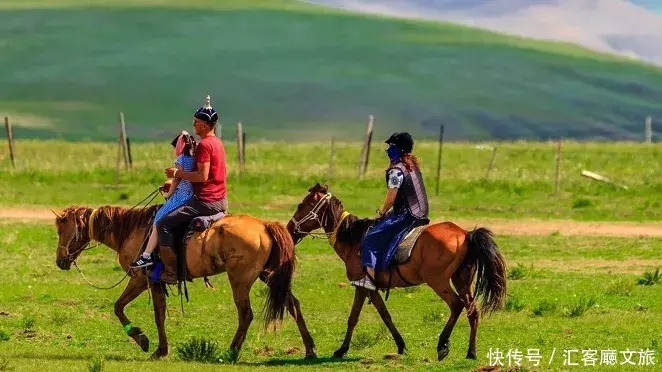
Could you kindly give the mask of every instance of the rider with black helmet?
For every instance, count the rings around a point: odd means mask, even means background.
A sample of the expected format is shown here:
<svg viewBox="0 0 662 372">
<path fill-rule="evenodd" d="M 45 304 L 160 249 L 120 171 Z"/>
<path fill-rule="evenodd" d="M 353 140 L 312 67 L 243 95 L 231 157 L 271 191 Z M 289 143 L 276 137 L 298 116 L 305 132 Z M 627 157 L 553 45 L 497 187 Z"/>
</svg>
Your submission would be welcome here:
<svg viewBox="0 0 662 372">
<path fill-rule="evenodd" d="M 401 238 L 415 225 L 427 220 L 429 211 L 427 195 L 417 159 L 412 153 L 414 142 L 412 137 L 409 133 L 403 132 L 394 134 L 384 142 L 389 145 L 386 150 L 390 163 L 386 171 L 386 179 L 387 193 L 382 207 L 377 210 L 378 221 L 367 233 L 362 242 L 362 263 L 366 270 L 368 276 L 350 283 L 354 285 L 364 287 L 373 290 L 377 289 L 374 283 L 375 270 L 379 271 L 388 269 L 389 259 L 393 254 Z"/>
</svg>

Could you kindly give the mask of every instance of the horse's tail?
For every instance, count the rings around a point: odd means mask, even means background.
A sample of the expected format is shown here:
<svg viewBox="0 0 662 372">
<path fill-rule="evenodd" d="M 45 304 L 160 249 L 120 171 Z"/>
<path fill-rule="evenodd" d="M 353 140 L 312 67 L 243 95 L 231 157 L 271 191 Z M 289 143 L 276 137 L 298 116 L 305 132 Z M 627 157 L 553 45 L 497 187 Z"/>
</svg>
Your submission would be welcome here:
<svg viewBox="0 0 662 372">
<path fill-rule="evenodd" d="M 265 305 L 265 327 L 268 327 L 273 321 L 278 320 L 282 321 L 286 309 L 288 298 L 291 288 L 291 283 L 295 268 L 296 263 L 295 250 L 295 246 L 291 236 L 283 225 L 277 222 L 266 222 L 265 227 L 273 242 L 270 254 L 264 269 L 269 275 L 265 283 L 269 286 L 269 291 Z"/>
<path fill-rule="evenodd" d="M 467 258 L 469 263 L 475 263 L 477 277 L 475 291 L 475 297 L 482 297 L 481 308 L 482 313 L 489 313 L 502 307 L 506 294 L 506 266 L 505 261 L 496 243 L 492 238 L 492 232 L 485 228 L 479 228 L 467 233 L 468 249 Z"/>
</svg>

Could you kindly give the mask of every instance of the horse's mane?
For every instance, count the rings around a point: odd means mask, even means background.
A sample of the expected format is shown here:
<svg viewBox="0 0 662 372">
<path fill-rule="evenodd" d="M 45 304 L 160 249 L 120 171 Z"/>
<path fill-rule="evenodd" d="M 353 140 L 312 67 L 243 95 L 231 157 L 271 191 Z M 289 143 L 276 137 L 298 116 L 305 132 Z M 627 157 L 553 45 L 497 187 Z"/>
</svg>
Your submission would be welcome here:
<svg viewBox="0 0 662 372">
<path fill-rule="evenodd" d="M 129 209 L 124 207 L 107 205 L 98 208 L 91 211 L 88 224 L 91 237 L 95 237 L 95 240 L 99 239 L 109 233 L 113 234 L 114 239 L 119 242 L 126 241 L 136 229 L 147 227 L 152 221 L 156 207 L 156 204 L 144 209 Z"/>
<path fill-rule="evenodd" d="M 374 219 L 366 218 L 360 219 L 356 216 L 351 214 L 344 219 L 338 228 L 336 236 L 337 242 L 349 245 L 358 245 L 361 241 L 367 230 L 375 221 Z M 342 203 L 335 196 L 332 197 L 331 210 L 335 212 L 338 209 L 342 209 Z"/>
</svg>

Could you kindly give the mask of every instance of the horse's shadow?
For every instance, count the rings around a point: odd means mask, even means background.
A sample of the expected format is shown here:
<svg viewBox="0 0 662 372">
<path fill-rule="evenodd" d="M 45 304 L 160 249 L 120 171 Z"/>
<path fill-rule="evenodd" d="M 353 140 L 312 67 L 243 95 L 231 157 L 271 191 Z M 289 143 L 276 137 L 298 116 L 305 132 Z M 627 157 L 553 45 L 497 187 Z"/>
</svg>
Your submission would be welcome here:
<svg viewBox="0 0 662 372">
<path fill-rule="evenodd" d="M 96 355 L 82 354 L 40 354 L 29 352 L 19 352 L 11 355 L 5 355 L 1 357 L 12 359 L 44 360 L 46 360 L 86 361 L 90 360 Z M 141 362 L 143 360 L 136 356 L 123 355 L 117 354 L 102 354 L 103 359 L 107 361 L 132 362 Z"/>
<path fill-rule="evenodd" d="M 312 359 L 301 359 L 279 358 L 275 358 L 256 363 L 246 362 L 242 363 L 242 362 L 236 363 L 248 366 L 305 366 L 318 365 L 330 363 L 349 363 L 358 362 L 361 358 L 345 358 L 323 357 L 320 357 Z"/>
<path fill-rule="evenodd" d="M 267 360 L 260 362 L 248 362 L 238 361 L 234 365 L 253 366 L 305 366 L 318 365 L 330 363 L 349 363 L 358 362 L 361 358 L 346 358 L 323 357 L 312 359 L 304 359 L 276 358 Z M 70 355 L 65 354 L 61 355 L 51 355 L 53 354 L 43 355 L 23 352 L 11 356 L 12 358 L 31 359 L 56 360 L 88 360 L 93 356 L 80 354 Z M 104 360 L 108 361 L 131 362 L 145 362 L 150 361 L 136 357 L 119 355 L 118 354 L 103 355 Z M 179 362 L 179 360 L 170 360 L 175 361 Z M 217 365 L 222 365 L 222 362 Z"/>
</svg>

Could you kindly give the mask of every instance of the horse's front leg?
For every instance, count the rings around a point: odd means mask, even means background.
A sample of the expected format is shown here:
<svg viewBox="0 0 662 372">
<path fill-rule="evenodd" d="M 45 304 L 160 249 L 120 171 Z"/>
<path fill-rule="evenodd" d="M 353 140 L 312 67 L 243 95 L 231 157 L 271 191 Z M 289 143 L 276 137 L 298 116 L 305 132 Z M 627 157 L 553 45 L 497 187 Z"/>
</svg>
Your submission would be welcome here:
<svg viewBox="0 0 662 372">
<path fill-rule="evenodd" d="M 347 328 L 345 338 L 340 348 L 332 355 L 337 358 L 341 358 L 346 355 L 347 351 L 348 351 L 354 329 L 358 321 L 361 311 L 369 292 L 367 289 L 360 287 L 355 287 L 355 293 L 354 300 L 350 314 L 347 323 Z"/>
<path fill-rule="evenodd" d="M 125 331 L 141 348 L 145 352 L 147 352 L 149 348 L 149 340 L 139 327 L 134 327 L 124 312 L 126 305 L 132 301 L 147 289 L 147 278 L 142 275 L 137 275 L 129 280 L 127 286 L 121 295 L 116 301 L 114 305 L 114 312 L 121 323 Z"/>
<path fill-rule="evenodd" d="M 404 354 L 406 350 L 405 343 L 402 337 L 397 329 L 394 324 L 386 306 L 382 299 L 380 294 L 376 291 L 371 291 L 369 295 L 373 304 L 378 312 L 381 318 L 391 333 L 393 337 L 398 348 L 398 354 Z"/>
<path fill-rule="evenodd" d="M 158 347 L 152 355 L 151 358 L 156 359 L 162 358 L 168 355 L 168 343 L 165 328 L 165 324 L 166 302 L 164 290 L 162 283 L 152 283 L 151 289 L 155 318 L 159 339 Z"/>
</svg>

